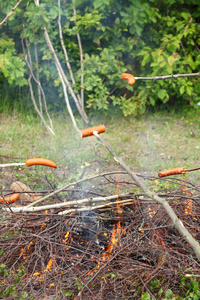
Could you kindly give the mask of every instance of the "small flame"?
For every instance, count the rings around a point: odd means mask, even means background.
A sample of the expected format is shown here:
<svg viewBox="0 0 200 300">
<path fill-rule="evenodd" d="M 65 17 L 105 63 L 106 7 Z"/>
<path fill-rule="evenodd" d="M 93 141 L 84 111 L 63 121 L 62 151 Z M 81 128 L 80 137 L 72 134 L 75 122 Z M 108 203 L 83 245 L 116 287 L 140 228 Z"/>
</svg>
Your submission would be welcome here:
<svg viewBox="0 0 200 300">
<path fill-rule="evenodd" d="M 191 215 L 192 213 L 192 205 L 193 207 L 192 199 L 186 199 L 185 202 L 185 213 Z M 192 195 L 191 192 L 190 193 L 187 189 L 186 192 L 186 196 L 190 197 Z"/>
<path fill-rule="evenodd" d="M 53 261 L 51 257 L 50 259 L 45 270 L 43 271 L 46 272 L 50 271 L 53 263 Z"/>
<path fill-rule="evenodd" d="M 47 272 L 51 271 L 52 265 L 53 265 L 53 261 L 51 257 L 47 264 L 46 268 L 43 272 L 43 274 L 39 273 L 41 272 L 35 271 L 34 274 L 33 273 L 32 277 L 39 276 L 40 277 L 40 281 L 44 280 L 44 273 Z"/>
<path fill-rule="evenodd" d="M 26 260 L 27 258 L 27 253 L 33 243 L 33 241 L 30 241 L 30 242 L 27 246 L 25 250 L 23 249 L 25 248 L 21 248 L 20 250 L 21 254 L 23 251 L 23 259 Z"/>
<path fill-rule="evenodd" d="M 63 239 L 63 242 L 66 244 L 68 240 L 69 234 L 69 232 L 67 232 L 64 237 L 66 239 Z"/>
<path fill-rule="evenodd" d="M 166 247 L 164 241 L 162 237 L 162 235 L 160 231 L 158 230 L 156 230 L 157 237 L 159 244 L 161 244 L 165 249 Z"/>
<path fill-rule="evenodd" d="M 149 215 L 151 219 L 155 214 L 157 212 L 153 210 L 152 209 L 150 206 L 151 205 L 148 205 Z"/>
</svg>

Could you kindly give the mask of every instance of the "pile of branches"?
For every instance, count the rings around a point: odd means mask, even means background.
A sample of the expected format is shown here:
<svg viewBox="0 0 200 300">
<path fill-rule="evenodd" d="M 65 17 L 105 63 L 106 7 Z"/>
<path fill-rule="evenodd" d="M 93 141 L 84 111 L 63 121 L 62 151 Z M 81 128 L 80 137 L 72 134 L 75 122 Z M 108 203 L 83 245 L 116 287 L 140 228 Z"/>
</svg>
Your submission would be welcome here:
<svg viewBox="0 0 200 300">
<path fill-rule="evenodd" d="M 78 200 L 69 213 L 60 214 L 67 208 L 55 208 L 51 210 L 16 214 L 4 210 L 0 223 L 1 236 L 0 241 L 0 247 L 2 251 L 0 258 L 0 265 L 4 264 L 10 270 L 9 274 L 1 273 L 1 291 L 5 290 L 16 279 L 16 275 L 21 278 L 16 288 L 16 292 L 27 291 L 35 299 L 51 299 L 50 296 L 64 300 L 67 296 L 72 299 L 123 299 L 133 297 L 140 300 L 142 293 L 147 292 L 155 299 L 162 299 L 157 294 L 160 287 L 171 288 L 175 294 L 184 296 L 185 291 L 180 288 L 180 274 L 188 276 L 192 274 L 200 274 L 200 264 L 193 250 L 173 225 L 168 215 L 162 206 L 149 199 L 144 193 L 131 192 L 138 187 L 123 174 L 123 179 L 116 182 L 116 175 L 104 174 L 90 182 L 90 190 L 86 190 L 79 183 L 66 191 L 62 190 L 62 198 L 64 194 L 66 202 Z M 200 210 L 200 192 L 198 188 L 188 182 L 184 182 L 173 179 L 162 179 L 174 181 L 178 188 L 173 192 L 164 190 L 157 195 L 166 199 L 178 217 L 196 240 L 200 240 L 199 214 Z M 159 278 L 159 285 L 157 290 L 151 291 L 150 284 L 155 278 Z M 93 207 L 93 198 L 104 198 L 100 205 Z M 90 209 L 85 202 L 78 202 L 81 196 L 91 200 Z M 123 193 L 115 195 L 118 186 Z M 55 194 L 51 201 L 58 201 Z M 110 195 L 102 194 L 106 191 L 110 190 Z M 25 267 L 22 275 L 22 267 Z"/>
</svg>

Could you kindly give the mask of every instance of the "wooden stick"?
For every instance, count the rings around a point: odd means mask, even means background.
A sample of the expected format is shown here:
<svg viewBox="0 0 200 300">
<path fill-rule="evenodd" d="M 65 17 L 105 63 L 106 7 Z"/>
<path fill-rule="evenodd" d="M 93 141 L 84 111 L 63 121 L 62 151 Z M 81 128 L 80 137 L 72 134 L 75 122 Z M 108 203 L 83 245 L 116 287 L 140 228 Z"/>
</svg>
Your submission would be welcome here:
<svg viewBox="0 0 200 300">
<path fill-rule="evenodd" d="M 16 9 L 20 4 L 23 0 L 19 0 L 16 5 L 15 5 L 4 19 L 0 24 L 0 27 L 5 24 L 9 17 L 13 14 Z"/>
<path fill-rule="evenodd" d="M 44 211 L 44 210 L 61 208 L 64 207 L 68 207 L 72 206 L 83 205 L 87 203 L 94 204 L 97 202 L 104 202 L 114 200 L 120 198 L 128 197 L 130 202 L 130 198 L 132 197 L 135 198 L 135 196 L 131 194 L 127 193 L 129 194 L 113 195 L 107 197 L 103 197 L 87 198 L 77 200 L 69 201 L 55 204 L 43 205 L 45 206 L 32 207 L 28 205 L 29 206 L 17 207 L 10 207 L 13 213 L 33 212 Z M 8 207 L 3 209 L 9 211 Z M 94 210 L 95 209 L 98 207 L 94 206 Z"/>
<path fill-rule="evenodd" d="M 6 167 L 14 166 L 18 166 L 27 165 L 25 163 L 12 163 L 8 164 L 0 164 L 0 167 L 3 167 L 1 168 Z"/>
<path fill-rule="evenodd" d="M 87 206 L 80 208 L 71 209 L 63 211 L 58 213 L 58 215 L 63 215 L 71 213 L 79 212 L 84 211 L 91 211 L 93 210 L 102 208 L 107 206 L 119 204 L 121 205 L 129 203 L 131 204 L 133 202 L 129 199 L 125 200 L 122 200 L 114 202 L 111 202 L 104 204 L 96 206 Z"/>
<path fill-rule="evenodd" d="M 27 165 L 27 166 L 40 165 L 56 168 L 57 168 L 57 165 L 52 161 L 48 159 L 42 158 L 30 158 L 25 161 L 25 163 L 18 163 L 4 164 L 0 164 L 0 168 L 1 167 L 16 166 Z"/>
<path fill-rule="evenodd" d="M 196 77 L 200 76 L 200 72 L 198 73 L 182 74 L 170 75 L 162 76 L 146 77 L 134 77 L 136 81 L 137 80 L 154 80 L 152 81 L 159 80 L 172 79 L 176 79 L 182 77 Z"/>
</svg>

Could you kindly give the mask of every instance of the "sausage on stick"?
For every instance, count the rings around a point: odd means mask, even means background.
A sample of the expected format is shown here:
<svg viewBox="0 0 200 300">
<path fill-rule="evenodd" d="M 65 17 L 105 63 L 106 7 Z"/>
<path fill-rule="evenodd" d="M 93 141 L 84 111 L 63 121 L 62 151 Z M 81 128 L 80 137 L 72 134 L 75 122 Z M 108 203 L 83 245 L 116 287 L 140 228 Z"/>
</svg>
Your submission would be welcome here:
<svg viewBox="0 0 200 300">
<path fill-rule="evenodd" d="M 185 174 L 187 172 L 196 171 L 194 170 L 199 170 L 200 168 L 200 167 L 190 169 L 186 169 L 183 167 L 176 167 L 178 168 L 174 168 L 160 171 L 158 174 L 159 177 L 164 177 L 172 175 L 181 174 Z"/>
<path fill-rule="evenodd" d="M 123 73 L 122 76 L 122 80 L 127 80 L 130 86 L 132 86 L 135 82 L 135 77 L 131 74 L 127 73 Z"/>
<path fill-rule="evenodd" d="M 19 194 L 15 193 L 9 196 L 1 197 L 0 195 L 0 203 L 4 203 L 9 204 L 13 203 L 19 198 Z"/>
<path fill-rule="evenodd" d="M 0 168 L 1 167 L 18 166 L 27 165 L 27 166 L 40 165 L 51 167 L 57 168 L 57 165 L 52 161 L 48 159 L 40 158 L 30 158 L 32 159 L 28 159 L 24 162 L 26 163 L 18 163 L 4 164 L 0 164 Z"/>
</svg>

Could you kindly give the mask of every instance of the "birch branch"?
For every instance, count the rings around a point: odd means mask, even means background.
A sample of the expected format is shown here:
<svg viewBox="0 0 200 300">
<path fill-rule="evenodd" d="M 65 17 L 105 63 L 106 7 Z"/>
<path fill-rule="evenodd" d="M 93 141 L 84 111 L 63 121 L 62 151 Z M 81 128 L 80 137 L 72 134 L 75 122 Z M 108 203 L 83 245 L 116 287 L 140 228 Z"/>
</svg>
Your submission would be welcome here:
<svg viewBox="0 0 200 300">
<path fill-rule="evenodd" d="M 47 116 L 52 130 L 53 130 L 53 125 L 50 115 L 49 115 L 46 101 L 46 97 L 43 89 L 39 80 L 38 81 L 38 77 L 37 80 L 34 74 L 33 75 L 32 65 L 32 61 L 30 52 L 27 39 L 25 39 L 26 43 L 26 46 L 28 54 L 30 66 L 32 72 L 31 73 L 33 78 L 37 85 L 39 90 L 42 91 L 43 99 L 44 104 L 46 113 Z M 43 114 L 40 109 L 40 114 L 43 115 Z"/>
<path fill-rule="evenodd" d="M 64 43 L 62 31 L 61 20 L 61 14 L 59 11 L 58 20 L 59 34 L 62 48 L 64 53 L 65 59 L 66 64 L 69 71 L 70 76 L 73 84 L 76 84 L 74 78 L 73 73 L 69 60 L 68 54 L 65 46 Z M 81 103 L 81 98 L 79 94 L 77 94 L 77 98 L 78 98 L 80 105 Z M 61 0 L 58 0 L 58 7 L 61 8 L 60 1 Z"/>
<path fill-rule="evenodd" d="M 79 113 L 85 123 L 88 124 L 89 122 L 87 115 L 86 116 L 85 112 L 80 105 L 80 104 L 70 84 L 70 83 L 67 78 L 59 61 L 52 44 L 48 33 L 46 28 L 44 28 L 44 33 L 45 39 L 50 50 L 54 58 L 55 63 L 59 69 L 62 76 L 70 92 L 75 103 Z"/>
<path fill-rule="evenodd" d="M 8 14 L 0 24 L 0 27 L 4 25 L 7 21 L 10 16 L 14 13 L 16 9 L 20 4 L 23 0 L 19 0 L 17 3 Z"/>
<path fill-rule="evenodd" d="M 39 77 L 39 65 L 38 60 L 37 47 L 38 46 L 34 45 L 35 54 L 36 70 L 36 77 L 38 82 L 40 82 Z M 41 97 L 41 91 L 39 85 L 38 86 L 38 98 L 40 110 L 41 114 L 43 114 L 42 104 Z M 45 102 L 45 110 L 46 108 L 46 100 Z"/>
<path fill-rule="evenodd" d="M 61 44 L 64 54 L 65 58 L 65 61 L 68 68 L 71 79 L 73 84 L 75 84 L 75 82 L 72 69 L 71 68 L 70 61 L 69 63 L 69 58 L 67 52 L 67 51 L 64 44 L 62 31 L 61 20 L 61 14 L 59 11 L 58 20 L 59 32 Z M 61 0 L 58 0 L 58 7 L 61 8 L 60 1 Z"/>
<path fill-rule="evenodd" d="M 75 103 L 79 113 L 81 117 L 86 124 L 89 124 L 89 120 L 84 110 L 80 105 L 80 104 L 70 84 L 70 83 L 67 78 L 62 67 L 56 54 L 54 48 L 52 44 L 48 33 L 46 27 L 44 27 L 43 30 L 44 30 L 44 34 L 46 42 L 54 58 L 55 63 L 59 69 L 63 79 L 65 82 Z M 36 6 L 39 6 L 39 0 L 34 0 Z"/>
<path fill-rule="evenodd" d="M 37 106 L 37 104 L 35 100 L 32 86 L 31 81 L 32 74 L 31 76 L 31 73 L 28 79 L 29 86 L 31 97 L 34 107 L 36 111 L 40 117 L 42 121 L 48 132 L 49 132 L 54 135 L 55 135 L 54 131 L 48 126 L 43 116 L 40 112 Z"/>
<path fill-rule="evenodd" d="M 72 209 L 72 211 L 82 211 L 99 208 L 100 207 L 96 206 L 96 202 L 104 202 L 113 200 L 126 197 L 133 197 L 134 199 L 133 195 L 129 194 L 122 194 L 120 195 L 115 195 L 104 197 L 86 198 L 77 200 L 69 201 L 61 203 L 44 205 L 45 206 L 32 207 L 28 206 L 18 207 L 14 207 L 4 208 L 4 210 L 10 211 L 11 209 L 13 213 L 36 212 L 51 209 L 56 209 L 65 207 L 78 206 L 83 205 L 88 203 L 91 205 L 90 206 L 79 208 Z M 121 201 L 117 201 L 115 202 L 111 202 L 111 204 L 123 203 Z M 101 207 L 107 206 L 109 204 L 101 204 Z M 130 199 L 124 201 L 130 201 Z M 62 215 L 62 212 L 58 213 Z"/>
<path fill-rule="evenodd" d="M 59 68 L 56 63 L 57 70 L 62 83 L 64 95 L 65 100 L 67 108 L 73 124 L 76 130 L 79 131 L 77 124 L 72 111 L 69 101 L 66 87 L 65 83 Z"/>
<path fill-rule="evenodd" d="M 34 107 L 36 111 L 40 117 L 44 125 L 48 132 L 49 132 L 54 135 L 56 135 L 55 134 L 52 128 L 50 128 L 46 122 L 43 116 L 40 112 L 37 106 L 37 104 L 35 100 L 33 91 L 31 81 L 32 76 L 34 80 L 37 83 L 40 88 L 44 99 L 45 99 L 45 95 L 41 85 L 40 86 L 40 82 L 38 82 L 33 73 L 31 65 L 32 64 L 31 59 L 29 64 L 29 62 L 26 55 L 25 50 L 23 38 L 24 23 L 23 26 L 21 41 L 24 57 L 24 59 L 29 69 L 30 73 L 29 79 L 28 80 L 30 91 L 31 97 Z M 30 57 L 29 50 L 27 48 L 29 57 Z M 51 121 L 50 124 L 52 125 Z"/>
<path fill-rule="evenodd" d="M 193 237 L 190 233 L 185 227 L 182 222 L 177 216 L 174 211 L 166 200 L 160 197 L 155 193 L 149 190 L 147 186 L 144 183 L 130 168 L 130 167 L 125 164 L 122 159 L 117 156 L 116 154 L 106 142 L 102 139 L 101 138 L 98 133 L 94 131 L 93 133 L 98 140 L 105 146 L 112 155 L 117 163 L 121 164 L 120 165 L 130 176 L 138 185 L 144 192 L 146 195 L 154 201 L 162 206 L 168 215 L 171 220 L 174 227 L 178 230 L 181 235 L 185 240 L 191 247 L 195 253 L 199 261 L 200 261 L 200 245 Z"/>
<path fill-rule="evenodd" d="M 120 204 L 120 206 L 124 204 L 131 204 L 130 199 L 127 199 L 127 200 L 111 202 L 95 206 L 85 206 L 81 208 L 79 208 L 69 209 L 58 213 L 58 215 L 64 215 L 66 214 L 87 211 L 91 211 L 96 209 L 100 209 L 108 206 Z M 120 198 L 120 196 L 117 197 Z"/>
<path fill-rule="evenodd" d="M 153 80 L 153 81 L 157 80 L 172 79 L 176 79 L 182 77 L 196 77 L 200 76 L 200 71 L 199 73 L 183 74 L 169 75 L 163 76 L 147 77 L 135 77 L 134 75 L 135 79 L 136 80 Z"/>
<path fill-rule="evenodd" d="M 84 108 L 84 88 L 83 86 L 84 82 L 84 78 L 83 67 L 84 63 L 83 56 L 83 52 L 81 40 L 79 32 L 77 32 L 77 37 L 79 48 L 80 53 L 80 57 L 81 73 L 81 105 L 83 110 Z M 74 7 L 73 11 L 74 9 L 75 23 L 76 21 L 76 13 L 75 2 L 76 1 L 72 0 Z"/>
</svg>

